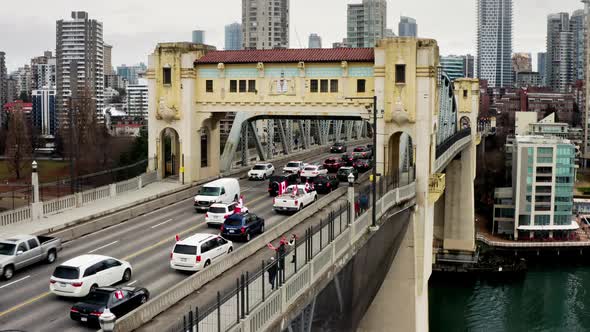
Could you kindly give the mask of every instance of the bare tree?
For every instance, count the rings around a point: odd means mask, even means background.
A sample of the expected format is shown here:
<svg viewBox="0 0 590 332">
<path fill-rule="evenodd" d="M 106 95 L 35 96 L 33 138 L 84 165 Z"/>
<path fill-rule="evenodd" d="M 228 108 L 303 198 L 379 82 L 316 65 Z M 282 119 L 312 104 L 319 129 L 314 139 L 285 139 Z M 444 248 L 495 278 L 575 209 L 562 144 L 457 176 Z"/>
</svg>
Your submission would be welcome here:
<svg viewBox="0 0 590 332">
<path fill-rule="evenodd" d="M 9 170 L 15 175 L 16 179 L 21 179 L 22 176 L 31 158 L 32 149 L 31 146 L 29 130 L 29 125 L 27 125 L 25 115 L 21 107 L 15 109 L 11 112 L 8 127 L 8 131 L 6 136 L 5 151 Z"/>
</svg>

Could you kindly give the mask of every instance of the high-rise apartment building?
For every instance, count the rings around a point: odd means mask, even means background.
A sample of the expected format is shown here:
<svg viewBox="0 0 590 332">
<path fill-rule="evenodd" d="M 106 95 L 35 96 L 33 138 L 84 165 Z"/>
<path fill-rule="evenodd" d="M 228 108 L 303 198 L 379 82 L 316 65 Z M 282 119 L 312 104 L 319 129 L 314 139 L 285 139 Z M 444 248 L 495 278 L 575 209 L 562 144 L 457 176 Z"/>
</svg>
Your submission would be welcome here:
<svg viewBox="0 0 590 332">
<path fill-rule="evenodd" d="M 89 18 L 88 12 L 78 11 L 71 13 L 71 20 L 57 20 L 56 39 L 56 47 L 57 69 L 56 73 L 57 93 L 57 109 L 60 125 L 66 121 L 68 97 L 81 97 L 81 92 L 88 89 L 93 102 L 91 104 L 95 106 L 97 114 L 101 114 L 103 103 L 104 79 L 104 57 L 103 26 L 101 22 Z M 70 73 L 70 69 L 75 66 L 77 73 Z M 70 81 L 75 78 L 76 82 Z"/>
<path fill-rule="evenodd" d="M 103 44 L 104 64 L 104 75 L 109 75 L 114 74 L 114 70 L 112 64 L 112 51 L 113 45 Z"/>
<path fill-rule="evenodd" d="M 347 13 L 347 38 L 348 44 L 352 47 L 374 47 L 379 40 L 385 37 L 385 32 L 387 25 L 387 4 L 386 0 L 363 0 L 361 4 L 348 4 Z"/>
<path fill-rule="evenodd" d="M 31 60 L 31 74 L 32 78 L 31 89 L 34 90 L 41 89 L 44 87 L 55 87 L 56 83 L 56 58 L 54 58 L 51 51 L 46 51 L 43 56 L 36 57 Z"/>
<path fill-rule="evenodd" d="M 322 41 L 321 37 L 317 34 L 315 33 L 313 33 L 309 35 L 308 46 L 308 48 L 322 48 Z"/>
<path fill-rule="evenodd" d="M 586 45 L 585 43 L 587 31 L 587 17 L 584 13 L 584 10 L 577 10 L 572 13 L 570 20 L 570 28 L 572 32 L 572 36 L 573 40 L 572 44 L 573 48 L 573 80 L 576 81 L 585 79 L 585 51 Z"/>
<path fill-rule="evenodd" d="M 127 85 L 126 91 L 127 99 L 127 115 L 135 117 L 141 117 L 147 119 L 148 113 L 148 90 L 147 81 L 144 79 L 139 79 L 137 84 L 131 84 Z"/>
<path fill-rule="evenodd" d="M 488 87 L 508 87 L 512 86 L 512 64 L 511 60 L 512 52 L 512 32 L 513 28 L 512 21 L 513 11 L 512 9 L 513 5 L 512 0 L 477 0 L 477 56 L 476 67 L 477 77 L 488 81 Z"/>
<path fill-rule="evenodd" d="M 468 53 L 465 57 L 465 77 L 470 78 L 474 78 L 475 76 L 475 59 L 473 55 L 469 54 Z"/>
<path fill-rule="evenodd" d="M 547 85 L 553 89 L 560 92 L 565 92 L 572 84 L 574 80 L 573 63 L 573 32 L 571 31 L 569 13 L 548 14 L 547 25 L 547 48 L 546 75 Z"/>
<path fill-rule="evenodd" d="M 546 53 L 544 52 L 538 52 L 537 55 L 537 71 L 539 74 L 540 85 L 542 86 L 546 86 L 546 79 L 545 75 L 546 67 Z"/>
<path fill-rule="evenodd" d="M 31 67 L 28 65 L 24 65 L 26 66 L 21 67 L 14 73 L 17 83 L 16 89 L 16 93 L 19 99 L 29 99 L 31 95 L 32 91 L 32 78 Z M 26 96 L 26 98 L 23 97 Z"/>
<path fill-rule="evenodd" d="M 121 79 L 129 84 L 133 85 L 138 84 L 138 79 L 139 75 L 147 70 L 145 64 L 141 63 L 138 65 L 132 66 L 128 66 L 124 64 L 118 67 L 117 68 L 117 74 Z"/>
<path fill-rule="evenodd" d="M 417 31 L 418 29 L 417 24 L 415 19 L 410 17 L 401 16 L 400 19 L 398 26 L 398 35 L 401 37 L 417 37 Z"/>
<path fill-rule="evenodd" d="M 200 44 L 204 44 L 205 42 L 205 31 L 203 30 L 193 30 L 192 33 L 192 43 Z"/>
<path fill-rule="evenodd" d="M 242 0 L 242 19 L 243 41 L 243 48 L 248 49 L 264 49 L 285 48 L 289 48 L 289 32 L 290 0 Z"/>
<path fill-rule="evenodd" d="M 3 108 L 4 104 L 8 103 L 7 102 L 8 96 L 8 77 L 6 65 L 5 61 L 5 52 L 0 51 L 0 110 Z"/>
<path fill-rule="evenodd" d="M 242 25 L 236 22 L 225 26 L 225 50 L 241 50 L 243 46 L 242 31 Z"/>
<path fill-rule="evenodd" d="M 41 136 L 49 138 L 56 135 L 58 123 L 57 124 L 56 101 L 56 89 L 45 87 L 37 90 L 33 90 L 32 95 L 32 102 L 33 106 L 32 113 L 33 126 L 38 129 Z"/>
</svg>

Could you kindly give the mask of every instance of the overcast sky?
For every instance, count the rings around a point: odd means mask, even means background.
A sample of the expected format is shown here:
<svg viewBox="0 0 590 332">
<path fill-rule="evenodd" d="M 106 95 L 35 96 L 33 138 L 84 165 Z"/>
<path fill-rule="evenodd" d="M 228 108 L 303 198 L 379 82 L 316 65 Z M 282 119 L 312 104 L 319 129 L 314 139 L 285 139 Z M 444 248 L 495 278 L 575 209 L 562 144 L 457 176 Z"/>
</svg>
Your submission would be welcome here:
<svg viewBox="0 0 590 332">
<path fill-rule="evenodd" d="M 87 0 L 15 1 L 3 0 L 0 12 L 0 50 L 6 52 L 8 70 L 12 71 L 26 63 L 34 56 L 42 55 L 43 50 L 55 50 L 55 20 L 68 19 L 72 10 L 87 10 L 91 18 L 101 20 L 104 25 L 104 41 L 113 45 L 113 65 L 134 64 L 142 61 L 147 63 L 147 56 L 158 42 L 169 41 L 190 41 L 192 29 L 206 30 L 206 42 L 222 49 L 224 45 L 224 25 L 241 19 L 241 0 L 107 0 L 93 1 Z M 397 34 L 397 24 L 401 15 L 417 18 L 419 37 L 437 38 L 441 54 L 475 54 L 476 22 L 476 0 L 388 0 L 387 24 Z M 307 47 L 308 34 L 315 32 L 322 36 L 323 47 L 331 47 L 332 42 L 339 41 L 346 36 L 346 4 L 361 1 L 345 0 L 291 0 L 291 23 L 290 44 L 292 48 Z M 514 52 L 537 52 L 545 50 L 546 26 L 546 14 L 563 11 L 570 13 L 574 10 L 584 8 L 580 0 L 514 0 Z"/>
</svg>

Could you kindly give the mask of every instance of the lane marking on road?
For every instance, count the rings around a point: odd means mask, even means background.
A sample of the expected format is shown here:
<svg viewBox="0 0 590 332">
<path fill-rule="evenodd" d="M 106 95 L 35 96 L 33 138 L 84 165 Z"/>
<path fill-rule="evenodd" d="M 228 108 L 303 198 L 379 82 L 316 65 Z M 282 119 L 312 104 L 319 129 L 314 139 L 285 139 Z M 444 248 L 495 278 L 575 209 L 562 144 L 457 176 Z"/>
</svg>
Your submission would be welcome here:
<svg viewBox="0 0 590 332">
<path fill-rule="evenodd" d="M 173 220 L 174 219 L 169 219 L 161 223 L 155 225 L 150 228 L 153 229 L 163 225 Z"/>
<path fill-rule="evenodd" d="M 88 254 L 91 254 L 95 252 L 110 246 L 115 244 L 119 242 L 118 240 L 116 241 L 114 241 L 108 244 L 102 246 L 93 250 L 89 251 Z"/>
<path fill-rule="evenodd" d="M 0 317 L 15 311 L 27 305 L 35 302 L 49 295 L 51 293 L 49 292 L 45 292 L 35 297 L 30 299 L 2 312 L 0 312 Z"/>
<path fill-rule="evenodd" d="M 0 285 L 0 289 L 7 287 L 13 284 L 17 283 L 26 279 L 30 277 L 30 275 L 28 275 L 22 278 L 6 284 L 1 286 Z"/>
<path fill-rule="evenodd" d="M 130 283 L 126 285 L 128 286 L 131 286 L 137 282 L 139 280 L 136 280 Z"/>
<path fill-rule="evenodd" d="M 152 245 L 127 256 L 121 259 L 127 261 L 155 248 L 164 244 L 170 241 L 174 241 L 174 237 L 167 237 L 159 242 Z M 190 232 L 199 228 L 203 227 L 204 224 L 197 224 L 197 225 L 179 233 L 177 234 L 180 236 Z"/>
</svg>

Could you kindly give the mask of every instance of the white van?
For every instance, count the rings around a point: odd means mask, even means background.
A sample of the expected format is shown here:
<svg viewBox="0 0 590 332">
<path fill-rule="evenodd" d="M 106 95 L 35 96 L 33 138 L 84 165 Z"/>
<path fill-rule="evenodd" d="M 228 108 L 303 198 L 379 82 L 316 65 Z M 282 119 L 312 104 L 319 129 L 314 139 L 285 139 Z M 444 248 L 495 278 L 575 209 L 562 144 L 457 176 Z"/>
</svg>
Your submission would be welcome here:
<svg viewBox="0 0 590 332">
<path fill-rule="evenodd" d="M 132 267 L 128 262 L 110 257 L 99 255 L 81 255 L 65 262 L 56 268 L 50 279 L 50 292 L 59 296 L 70 297 L 84 297 L 97 287 L 110 286 L 118 283 L 122 281 L 126 282 L 131 279 Z"/>
<path fill-rule="evenodd" d="M 196 271 L 201 270 L 216 261 L 233 251 L 233 246 L 232 242 L 218 235 L 217 234 L 196 234 L 184 240 L 178 241 L 175 245 L 170 255 L 170 267 L 173 269 L 187 271 Z"/>
<path fill-rule="evenodd" d="M 212 204 L 219 203 L 229 204 L 238 201 L 240 194 L 240 188 L 239 181 L 234 178 L 222 178 L 224 179 L 219 179 L 202 186 L 194 200 L 194 206 L 196 211 L 207 211 Z"/>
</svg>

